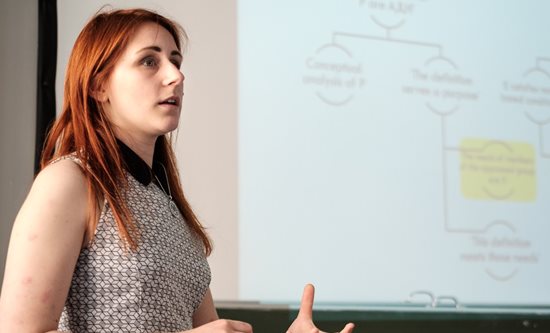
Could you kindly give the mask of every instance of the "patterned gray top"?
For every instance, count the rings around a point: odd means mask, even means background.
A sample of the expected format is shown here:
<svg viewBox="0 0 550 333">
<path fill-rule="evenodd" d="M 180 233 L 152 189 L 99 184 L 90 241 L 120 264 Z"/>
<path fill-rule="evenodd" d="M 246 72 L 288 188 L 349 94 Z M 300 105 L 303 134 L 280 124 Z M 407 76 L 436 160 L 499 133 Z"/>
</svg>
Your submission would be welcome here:
<svg viewBox="0 0 550 333">
<path fill-rule="evenodd" d="M 141 231 L 139 247 L 135 253 L 125 250 L 121 243 L 111 209 L 106 205 L 101 213 L 95 236 L 94 242 L 80 253 L 73 276 L 68 296 L 59 324 L 59 331 L 82 332 L 176 332 L 192 328 L 192 316 L 204 297 L 210 282 L 210 271 L 200 239 L 188 226 L 180 215 L 176 218 L 170 212 L 168 196 L 153 182 L 145 186 L 128 173 L 128 205 Z"/>
</svg>

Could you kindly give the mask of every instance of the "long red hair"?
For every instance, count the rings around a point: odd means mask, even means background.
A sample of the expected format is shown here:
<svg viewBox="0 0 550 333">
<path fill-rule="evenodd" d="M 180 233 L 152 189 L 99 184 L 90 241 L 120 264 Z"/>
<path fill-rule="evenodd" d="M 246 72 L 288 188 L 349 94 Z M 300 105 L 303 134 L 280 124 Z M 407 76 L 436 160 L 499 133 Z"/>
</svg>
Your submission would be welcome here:
<svg viewBox="0 0 550 333">
<path fill-rule="evenodd" d="M 85 26 L 75 42 L 66 71 L 62 112 L 51 129 L 46 140 L 41 159 L 41 169 L 55 159 L 70 154 L 75 154 L 82 162 L 88 188 L 89 219 L 87 225 L 87 238 L 92 240 L 96 229 L 103 200 L 111 207 L 121 238 L 133 251 L 139 246 L 139 231 L 124 199 L 124 190 L 127 184 L 124 169 L 124 165 L 111 124 L 100 103 L 94 97 L 94 89 L 103 85 L 109 78 L 115 65 L 135 32 L 143 23 L 154 22 L 164 28 L 172 35 L 179 51 L 187 40 L 185 32 L 178 24 L 156 13 L 142 9 L 127 9 L 97 13 Z M 193 212 L 183 193 L 170 135 L 159 136 L 155 151 L 155 158 L 165 165 L 173 198 L 186 222 L 201 238 L 206 254 L 210 254 L 212 245 L 204 229 Z"/>
</svg>

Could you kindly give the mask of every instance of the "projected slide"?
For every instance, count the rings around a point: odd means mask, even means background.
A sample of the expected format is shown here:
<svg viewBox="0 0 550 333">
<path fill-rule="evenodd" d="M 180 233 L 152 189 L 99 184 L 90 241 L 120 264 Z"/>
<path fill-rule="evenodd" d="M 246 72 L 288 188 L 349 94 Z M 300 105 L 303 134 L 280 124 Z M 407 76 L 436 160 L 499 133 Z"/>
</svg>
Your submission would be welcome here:
<svg viewBox="0 0 550 333">
<path fill-rule="evenodd" d="M 307 281 L 317 284 L 319 304 L 424 304 L 429 307 L 447 306 L 461 308 L 479 305 L 550 305 L 550 163 L 550 47 L 541 31 L 550 31 L 550 2 L 538 1 L 455 1 L 409 0 L 289 1 L 265 2 L 246 0 L 238 1 L 239 117 L 239 298 L 272 302 L 295 301 L 295 294 Z"/>
</svg>

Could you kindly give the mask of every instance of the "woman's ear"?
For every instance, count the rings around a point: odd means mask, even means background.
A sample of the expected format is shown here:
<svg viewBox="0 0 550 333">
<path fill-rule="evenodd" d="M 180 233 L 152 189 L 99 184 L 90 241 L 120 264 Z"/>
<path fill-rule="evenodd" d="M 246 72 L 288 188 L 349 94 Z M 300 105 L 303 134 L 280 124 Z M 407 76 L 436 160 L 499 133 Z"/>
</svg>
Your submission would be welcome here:
<svg viewBox="0 0 550 333">
<path fill-rule="evenodd" d="M 99 85 L 96 80 L 94 80 L 91 88 L 90 95 L 96 100 L 101 103 L 103 103 L 108 102 L 109 98 L 108 97 L 107 91 L 104 85 L 104 84 Z"/>
</svg>

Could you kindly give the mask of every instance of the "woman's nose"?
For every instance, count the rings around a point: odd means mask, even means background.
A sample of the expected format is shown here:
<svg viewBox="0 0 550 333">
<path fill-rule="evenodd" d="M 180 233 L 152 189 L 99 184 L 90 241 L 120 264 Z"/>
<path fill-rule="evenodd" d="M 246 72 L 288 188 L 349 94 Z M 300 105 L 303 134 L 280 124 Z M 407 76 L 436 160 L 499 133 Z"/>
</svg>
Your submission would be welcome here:
<svg viewBox="0 0 550 333">
<path fill-rule="evenodd" d="M 167 85 L 177 85 L 183 83 L 185 77 L 184 75 L 177 66 L 171 63 L 169 63 L 165 71 L 165 75 L 164 84 Z"/>
</svg>

